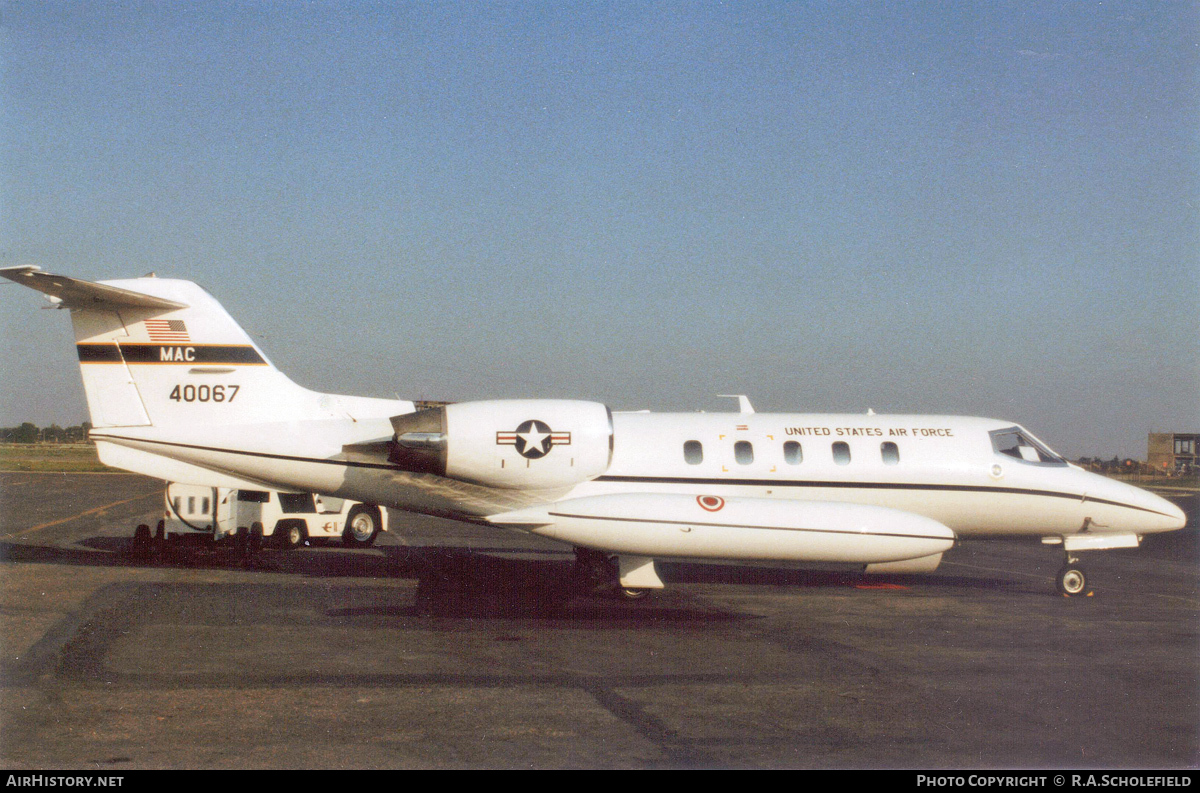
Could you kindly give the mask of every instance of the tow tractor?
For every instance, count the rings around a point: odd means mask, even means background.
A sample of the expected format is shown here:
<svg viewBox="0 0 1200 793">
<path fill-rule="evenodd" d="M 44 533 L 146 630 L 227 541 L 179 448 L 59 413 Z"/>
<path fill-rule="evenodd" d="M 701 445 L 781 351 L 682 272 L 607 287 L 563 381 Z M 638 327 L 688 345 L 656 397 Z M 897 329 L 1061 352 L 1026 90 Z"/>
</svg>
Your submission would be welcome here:
<svg viewBox="0 0 1200 793">
<path fill-rule="evenodd" d="M 136 547 L 147 548 L 153 539 L 164 540 L 174 537 L 207 536 L 217 542 L 231 537 L 253 551 L 268 543 L 283 549 L 297 548 L 318 539 L 340 539 L 346 547 L 367 547 L 373 544 L 379 532 L 387 530 L 386 511 L 374 505 L 318 494 L 236 489 L 169 483 L 164 492 L 164 514 L 153 534 L 147 524 L 137 526 L 134 538 Z"/>
</svg>

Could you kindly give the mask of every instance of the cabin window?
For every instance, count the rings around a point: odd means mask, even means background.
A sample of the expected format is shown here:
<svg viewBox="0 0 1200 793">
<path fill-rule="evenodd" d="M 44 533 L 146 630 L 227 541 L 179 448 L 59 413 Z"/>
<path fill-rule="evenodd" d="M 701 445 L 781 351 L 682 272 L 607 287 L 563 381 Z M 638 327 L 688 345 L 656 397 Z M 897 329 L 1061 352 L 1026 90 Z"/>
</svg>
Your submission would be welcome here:
<svg viewBox="0 0 1200 793">
<path fill-rule="evenodd" d="M 282 510 L 285 513 L 312 513 L 316 512 L 313 495 L 307 493 L 299 494 L 290 494 L 280 493 L 279 497 Z"/>
<path fill-rule="evenodd" d="M 188 514 L 195 514 L 195 496 L 188 496 Z"/>
<path fill-rule="evenodd" d="M 900 459 L 897 444 L 893 442 L 883 442 L 881 445 L 882 462 L 887 465 L 897 465 Z"/>
<path fill-rule="evenodd" d="M 323 496 L 318 498 L 318 504 L 320 507 L 320 512 L 327 514 L 334 513 L 340 513 L 344 505 L 344 499 L 333 497 Z"/>
<path fill-rule="evenodd" d="M 737 441 L 734 446 L 734 454 L 736 462 L 741 465 L 748 465 L 754 462 L 754 456 L 753 447 L 751 443 L 747 441 Z"/>
<path fill-rule="evenodd" d="M 836 442 L 832 445 L 833 459 L 837 465 L 847 465 L 851 462 L 850 450 L 847 442 Z"/>
<path fill-rule="evenodd" d="M 795 441 L 786 441 L 783 446 L 784 459 L 787 464 L 792 465 L 797 465 L 801 463 L 803 459 L 802 447 L 800 443 Z"/>
<path fill-rule="evenodd" d="M 1066 462 L 1019 427 L 992 431 L 990 434 L 995 452 L 1027 463 L 1061 466 L 1067 466 Z"/>
<path fill-rule="evenodd" d="M 238 490 L 238 500 L 243 502 L 256 503 L 268 503 L 270 494 L 268 491 Z"/>
<path fill-rule="evenodd" d="M 703 461 L 703 447 L 701 442 L 696 440 L 690 440 L 684 443 L 683 449 L 685 462 L 691 465 L 700 465 Z"/>
<path fill-rule="evenodd" d="M 174 512 L 179 515 L 182 511 L 181 502 L 181 497 L 176 496 L 173 501 Z"/>
<path fill-rule="evenodd" d="M 210 501 L 208 497 L 204 497 L 202 500 L 202 505 L 201 510 L 203 514 L 208 514 L 209 511 Z"/>
</svg>

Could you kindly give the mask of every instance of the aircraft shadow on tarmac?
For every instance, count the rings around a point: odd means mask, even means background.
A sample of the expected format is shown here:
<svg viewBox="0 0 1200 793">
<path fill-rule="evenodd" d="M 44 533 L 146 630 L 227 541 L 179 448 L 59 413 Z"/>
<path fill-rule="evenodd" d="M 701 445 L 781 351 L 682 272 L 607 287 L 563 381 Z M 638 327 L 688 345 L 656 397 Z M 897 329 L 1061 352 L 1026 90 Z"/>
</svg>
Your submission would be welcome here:
<svg viewBox="0 0 1200 793">
<path fill-rule="evenodd" d="M 387 546 L 351 551 L 334 547 L 284 551 L 268 548 L 253 553 L 233 542 L 156 542 L 141 548 L 128 538 L 94 537 L 79 542 L 80 548 L 0 542 L 0 561 L 90 566 L 236 570 L 320 578 L 417 579 L 416 597 L 406 616 L 493 618 L 527 617 L 620 620 L 689 620 L 738 619 L 739 615 L 699 606 L 692 598 L 680 597 L 671 584 L 722 584 L 793 589 L 884 589 L 987 590 L 1001 592 L 1045 592 L 1041 585 L 994 576 L 953 574 L 868 576 L 849 570 L 786 569 L 662 562 L 658 567 L 668 589 L 643 600 L 626 600 L 619 591 L 592 588 L 578 579 L 570 559 L 518 559 L 489 554 L 512 549 L 464 549 L 442 546 Z"/>
</svg>

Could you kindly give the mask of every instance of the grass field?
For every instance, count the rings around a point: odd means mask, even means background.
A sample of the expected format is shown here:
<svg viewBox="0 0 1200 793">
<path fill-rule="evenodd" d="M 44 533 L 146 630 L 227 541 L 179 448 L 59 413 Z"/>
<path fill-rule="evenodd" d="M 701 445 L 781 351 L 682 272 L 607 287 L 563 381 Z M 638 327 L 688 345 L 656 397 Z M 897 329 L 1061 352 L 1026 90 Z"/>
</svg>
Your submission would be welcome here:
<svg viewBox="0 0 1200 793">
<path fill-rule="evenodd" d="M 115 472 L 119 470 L 103 465 L 98 459 L 95 446 L 89 443 L 54 444 L 50 443 L 26 444 L 0 443 L 0 471 L 47 472 Z"/>
</svg>

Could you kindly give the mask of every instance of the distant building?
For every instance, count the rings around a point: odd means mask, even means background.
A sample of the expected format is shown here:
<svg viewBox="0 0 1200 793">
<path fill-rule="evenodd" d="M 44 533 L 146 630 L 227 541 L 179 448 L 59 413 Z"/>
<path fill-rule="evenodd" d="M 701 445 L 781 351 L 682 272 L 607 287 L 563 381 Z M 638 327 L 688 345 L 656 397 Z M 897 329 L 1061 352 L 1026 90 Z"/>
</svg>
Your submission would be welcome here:
<svg viewBox="0 0 1200 793">
<path fill-rule="evenodd" d="M 1150 433 L 1148 437 L 1148 450 L 1147 461 L 1149 466 L 1156 471 L 1187 473 L 1197 470 L 1200 465 L 1197 453 L 1200 448 L 1200 433 Z"/>
</svg>

